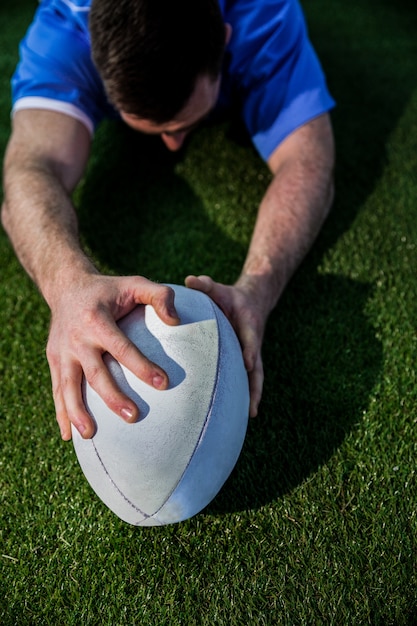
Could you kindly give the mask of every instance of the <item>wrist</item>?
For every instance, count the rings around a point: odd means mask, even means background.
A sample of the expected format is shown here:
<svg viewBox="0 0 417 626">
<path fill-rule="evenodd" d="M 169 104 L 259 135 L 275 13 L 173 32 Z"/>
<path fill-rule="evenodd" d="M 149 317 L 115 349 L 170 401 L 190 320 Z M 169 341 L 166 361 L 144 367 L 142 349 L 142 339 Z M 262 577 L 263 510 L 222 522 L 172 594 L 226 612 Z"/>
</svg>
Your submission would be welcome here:
<svg viewBox="0 0 417 626">
<path fill-rule="evenodd" d="M 39 283 L 39 287 L 42 294 L 50 309 L 52 310 L 57 302 L 61 301 L 61 295 L 64 291 L 68 291 L 75 286 L 78 288 L 90 277 L 99 273 L 89 259 L 81 251 L 67 254 L 65 258 L 54 264 L 53 268 L 46 268 L 43 274 L 43 278 Z"/>
<path fill-rule="evenodd" d="M 268 271 L 265 266 L 262 271 L 259 268 L 255 270 L 254 268 L 244 267 L 241 274 L 235 284 L 235 286 L 245 292 L 256 304 L 258 309 L 260 308 L 266 318 L 275 307 L 281 295 L 285 285 L 278 274 L 273 272 L 269 267 Z"/>
</svg>

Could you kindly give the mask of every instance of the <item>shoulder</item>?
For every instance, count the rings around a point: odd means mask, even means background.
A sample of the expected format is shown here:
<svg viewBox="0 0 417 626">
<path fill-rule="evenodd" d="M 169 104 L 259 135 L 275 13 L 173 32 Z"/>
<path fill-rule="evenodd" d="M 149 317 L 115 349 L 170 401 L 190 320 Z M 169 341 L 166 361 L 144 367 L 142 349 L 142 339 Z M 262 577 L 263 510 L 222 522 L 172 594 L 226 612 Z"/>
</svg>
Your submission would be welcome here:
<svg viewBox="0 0 417 626">
<path fill-rule="evenodd" d="M 65 21 L 68 26 L 73 26 L 79 30 L 88 34 L 88 20 L 91 7 L 91 0 L 41 0 L 39 9 L 39 13 L 49 14 L 50 17 L 55 17 L 59 21 Z"/>
<path fill-rule="evenodd" d="M 224 19 L 232 26 L 233 32 L 229 48 L 233 51 L 239 51 L 243 54 L 245 50 L 248 58 L 253 54 L 271 46 L 275 46 L 281 50 L 294 43 L 294 41 L 304 34 L 304 17 L 298 0 L 235 0 L 231 1 L 223 0 L 221 3 Z"/>
<path fill-rule="evenodd" d="M 332 108 L 335 103 L 328 91 L 323 70 L 309 38 L 303 11 L 298 0 L 223 0 L 224 19 L 232 26 L 232 35 L 227 50 L 224 86 L 238 101 L 242 116 L 254 144 L 263 158 L 267 160 L 280 143 L 296 129 Z"/>
<path fill-rule="evenodd" d="M 92 61 L 88 28 L 88 19 L 91 1 L 79 0 L 43 0 L 40 4 L 33 21 L 20 45 L 20 61 L 12 78 L 12 90 L 13 110 L 36 107 L 65 113 L 82 121 L 92 131 L 103 117 L 114 114 L 107 101 L 101 80 Z"/>
</svg>

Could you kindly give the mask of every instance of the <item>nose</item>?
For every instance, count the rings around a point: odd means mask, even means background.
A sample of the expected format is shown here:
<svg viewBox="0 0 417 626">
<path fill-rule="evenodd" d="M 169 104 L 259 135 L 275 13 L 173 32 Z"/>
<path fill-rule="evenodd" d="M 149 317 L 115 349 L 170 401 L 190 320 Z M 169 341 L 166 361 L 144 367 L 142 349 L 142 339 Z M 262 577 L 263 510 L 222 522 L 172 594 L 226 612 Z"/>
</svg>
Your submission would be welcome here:
<svg viewBox="0 0 417 626">
<path fill-rule="evenodd" d="M 178 151 L 182 146 L 187 135 L 187 132 L 179 132 L 175 133 L 162 133 L 161 136 L 162 139 L 167 148 L 171 151 Z"/>
</svg>

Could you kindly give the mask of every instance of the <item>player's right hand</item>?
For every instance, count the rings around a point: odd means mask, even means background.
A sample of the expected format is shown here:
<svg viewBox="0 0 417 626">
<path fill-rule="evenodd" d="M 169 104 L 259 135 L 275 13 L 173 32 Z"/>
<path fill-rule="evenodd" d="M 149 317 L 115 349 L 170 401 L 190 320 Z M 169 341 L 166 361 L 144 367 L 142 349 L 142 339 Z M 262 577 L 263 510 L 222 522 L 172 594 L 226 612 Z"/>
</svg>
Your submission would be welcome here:
<svg viewBox="0 0 417 626">
<path fill-rule="evenodd" d="M 110 409 L 126 421 L 133 423 L 139 418 L 138 407 L 118 388 L 103 360 L 103 355 L 107 352 L 142 380 L 160 390 L 166 389 L 169 383 L 166 372 L 157 365 L 148 360 L 120 330 L 116 321 L 129 313 L 137 304 L 150 304 L 165 323 L 176 326 L 179 322 L 174 303 L 174 292 L 170 287 L 158 284 L 141 277 L 119 277 L 105 276 L 95 273 L 87 273 L 78 277 L 76 282 L 61 289 L 50 304 L 52 313 L 50 332 L 47 347 L 47 356 L 50 368 L 57 421 L 64 441 L 71 439 L 71 422 L 85 439 L 92 437 L 95 431 L 94 423 L 87 411 L 82 399 L 82 379 L 84 374 L 89 384 L 101 397 Z"/>
</svg>

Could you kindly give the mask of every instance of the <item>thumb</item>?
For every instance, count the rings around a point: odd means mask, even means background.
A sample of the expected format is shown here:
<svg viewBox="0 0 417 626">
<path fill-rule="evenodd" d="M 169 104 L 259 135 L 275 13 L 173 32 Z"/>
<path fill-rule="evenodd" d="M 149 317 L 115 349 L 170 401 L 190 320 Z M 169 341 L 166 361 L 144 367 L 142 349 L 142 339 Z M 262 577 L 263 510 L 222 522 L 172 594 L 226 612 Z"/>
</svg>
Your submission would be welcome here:
<svg viewBox="0 0 417 626">
<path fill-rule="evenodd" d="M 169 286 L 156 283 L 142 277 L 139 277 L 136 282 L 131 284 L 135 289 L 134 293 L 135 301 L 140 304 L 150 304 L 162 321 L 170 325 L 177 325 L 180 321 L 175 306 L 175 291 Z"/>
<path fill-rule="evenodd" d="M 209 295 L 212 290 L 214 285 L 212 278 L 206 275 L 194 276 L 195 275 L 190 275 L 185 278 L 185 283 L 187 287 L 201 291 Z"/>
<path fill-rule="evenodd" d="M 234 306 L 233 301 L 233 291 L 231 287 L 215 281 L 209 276 L 205 275 L 195 276 L 191 275 L 186 278 L 185 283 L 187 287 L 203 292 L 211 298 L 222 310 L 231 321 L 231 314 L 232 316 Z"/>
</svg>

